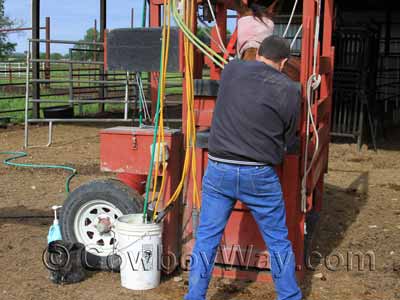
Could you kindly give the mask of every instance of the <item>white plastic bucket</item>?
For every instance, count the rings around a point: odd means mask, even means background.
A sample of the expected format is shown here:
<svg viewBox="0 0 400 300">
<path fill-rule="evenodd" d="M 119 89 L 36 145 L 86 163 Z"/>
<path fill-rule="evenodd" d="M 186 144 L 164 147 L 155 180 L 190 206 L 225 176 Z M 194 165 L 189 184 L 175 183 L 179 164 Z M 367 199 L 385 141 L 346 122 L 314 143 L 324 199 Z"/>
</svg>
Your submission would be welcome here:
<svg viewBox="0 0 400 300">
<path fill-rule="evenodd" d="M 157 287 L 160 283 L 161 258 L 162 250 L 162 224 L 143 223 L 143 214 L 122 215 L 115 223 L 115 233 L 117 241 L 117 250 L 122 259 L 120 269 L 121 281 L 121 285 L 126 288 L 133 290 L 147 290 Z"/>
</svg>

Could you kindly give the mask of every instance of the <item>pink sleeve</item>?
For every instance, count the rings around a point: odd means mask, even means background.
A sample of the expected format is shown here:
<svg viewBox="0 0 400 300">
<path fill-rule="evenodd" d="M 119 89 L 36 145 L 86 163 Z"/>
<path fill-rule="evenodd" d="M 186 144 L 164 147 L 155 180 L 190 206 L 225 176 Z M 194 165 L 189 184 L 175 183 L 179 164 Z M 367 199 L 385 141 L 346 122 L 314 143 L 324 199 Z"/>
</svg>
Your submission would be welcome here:
<svg viewBox="0 0 400 300">
<path fill-rule="evenodd" d="M 264 17 L 262 21 L 252 16 L 246 16 L 238 19 L 238 35 L 237 50 L 241 58 L 244 51 L 250 48 L 258 48 L 262 41 L 267 37 L 273 35 L 274 25 L 273 21 L 268 18 Z"/>
</svg>

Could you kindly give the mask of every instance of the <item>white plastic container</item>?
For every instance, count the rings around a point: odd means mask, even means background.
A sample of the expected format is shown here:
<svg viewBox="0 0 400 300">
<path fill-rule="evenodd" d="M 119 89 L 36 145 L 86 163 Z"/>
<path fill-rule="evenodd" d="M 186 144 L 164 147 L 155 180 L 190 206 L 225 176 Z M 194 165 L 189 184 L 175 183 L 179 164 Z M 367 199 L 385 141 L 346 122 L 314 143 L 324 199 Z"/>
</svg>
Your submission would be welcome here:
<svg viewBox="0 0 400 300">
<path fill-rule="evenodd" d="M 115 223 L 115 233 L 117 241 L 117 250 L 122 260 L 120 269 L 121 281 L 121 285 L 126 288 L 133 290 L 147 290 L 157 287 L 160 283 L 161 260 L 162 250 L 162 223 L 158 224 L 150 223 L 143 223 L 143 214 L 122 215 Z"/>
</svg>

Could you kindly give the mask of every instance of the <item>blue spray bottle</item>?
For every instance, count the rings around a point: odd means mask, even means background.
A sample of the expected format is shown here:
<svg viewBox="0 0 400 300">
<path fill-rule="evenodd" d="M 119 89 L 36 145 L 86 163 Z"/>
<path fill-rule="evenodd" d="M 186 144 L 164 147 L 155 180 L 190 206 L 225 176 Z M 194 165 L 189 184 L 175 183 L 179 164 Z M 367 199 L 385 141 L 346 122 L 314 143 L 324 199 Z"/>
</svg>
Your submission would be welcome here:
<svg viewBox="0 0 400 300">
<path fill-rule="evenodd" d="M 62 240 L 61 227 L 60 229 L 59 221 L 57 217 L 57 210 L 63 206 L 52 206 L 52 210 L 54 211 L 54 220 L 52 225 L 50 226 L 47 238 L 48 243 L 59 240 Z"/>
</svg>

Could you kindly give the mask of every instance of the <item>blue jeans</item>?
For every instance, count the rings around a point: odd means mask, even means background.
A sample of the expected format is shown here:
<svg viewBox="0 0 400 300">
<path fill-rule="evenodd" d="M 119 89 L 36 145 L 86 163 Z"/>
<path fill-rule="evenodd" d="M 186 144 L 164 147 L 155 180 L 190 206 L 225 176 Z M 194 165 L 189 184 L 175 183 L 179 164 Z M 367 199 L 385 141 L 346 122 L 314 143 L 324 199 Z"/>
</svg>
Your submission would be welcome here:
<svg viewBox="0 0 400 300">
<path fill-rule="evenodd" d="M 254 167 L 221 163 L 210 160 L 203 180 L 202 193 L 202 204 L 196 242 L 193 250 L 189 281 L 189 291 L 185 296 L 185 300 L 204 300 L 212 274 L 216 254 L 226 225 L 237 199 L 239 199 L 248 207 L 257 223 L 268 249 L 270 256 L 272 277 L 274 282 L 278 300 L 298 300 L 303 297 L 297 284 L 295 274 L 295 260 L 291 244 L 288 238 L 285 210 L 281 187 L 278 176 L 273 168 L 268 166 Z"/>
</svg>

